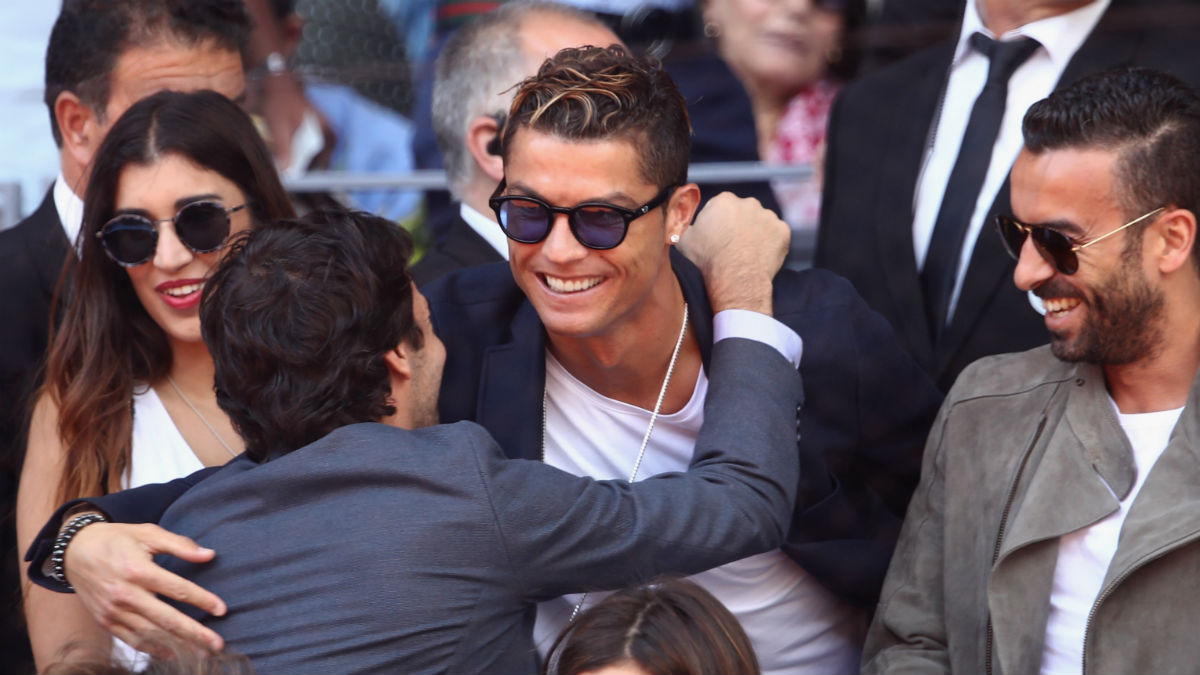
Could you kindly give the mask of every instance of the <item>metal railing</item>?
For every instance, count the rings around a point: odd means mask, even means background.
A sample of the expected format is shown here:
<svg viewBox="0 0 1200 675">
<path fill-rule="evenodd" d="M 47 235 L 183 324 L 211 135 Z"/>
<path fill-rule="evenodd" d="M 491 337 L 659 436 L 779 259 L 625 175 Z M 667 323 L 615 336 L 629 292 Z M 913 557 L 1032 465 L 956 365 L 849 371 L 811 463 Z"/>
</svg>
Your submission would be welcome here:
<svg viewBox="0 0 1200 675">
<path fill-rule="evenodd" d="M 290 191 L 299 193 L 314 192 L 334 192 L 365 189 L 444 189 L 446 185 L 445 174 L 440 170 L 419 170 L 405 173 L 374 173 L 339 171 L 313 171 L 300 176 L 284 180 L 285 187 Z M 805 180 L 813 178 L 813 168 L 807 165 L 767 165 L 760 162 L 739 163 L 708 163 L 694 164 L 689 167 L 689 179 L 700 184 L 752 182 L 776 179 Z"/>
</svg>

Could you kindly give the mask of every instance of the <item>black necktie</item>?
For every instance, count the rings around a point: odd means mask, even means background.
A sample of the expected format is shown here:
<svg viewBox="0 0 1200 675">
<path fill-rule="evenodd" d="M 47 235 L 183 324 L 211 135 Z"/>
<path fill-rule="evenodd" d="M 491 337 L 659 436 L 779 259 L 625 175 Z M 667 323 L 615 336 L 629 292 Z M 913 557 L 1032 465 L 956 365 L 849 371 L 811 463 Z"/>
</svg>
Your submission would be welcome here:
<svg viewBox="0 0 1200 675">
<path fill-rule="evenodd" d="M 989 58 L 990 64 L 986 83 L 974 104 L 958 155 L 944 193 L 921 275 L 926 311 L 935 344 L 940 338 L 945 326 L 965 237 L 990 161 L 1005 109 L 1009 79 L 1013 72 L 1033 54 L 1040 44 L 1028 36 L 1005 42 L 998 42 L 976 32 L 969 39 L 971 46 Z"/>
</svg>

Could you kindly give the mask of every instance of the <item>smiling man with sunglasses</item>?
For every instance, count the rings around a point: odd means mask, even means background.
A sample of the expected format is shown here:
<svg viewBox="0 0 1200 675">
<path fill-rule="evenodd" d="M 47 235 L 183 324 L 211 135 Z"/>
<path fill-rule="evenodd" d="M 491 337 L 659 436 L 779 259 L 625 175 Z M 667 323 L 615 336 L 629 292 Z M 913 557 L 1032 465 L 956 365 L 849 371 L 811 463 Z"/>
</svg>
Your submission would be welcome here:
<svg viewBox="0 0 1200 675">
<path fill-rule="evenodd" d="M 738 217 L 731 195 L 717 196 L 696 219 L 705 223 L 685 237 L 700 200 L 697 184 L 688 182 L 689 128 L 686 107 L 674 83 L 661 68 L 616 49 L 563 50 L 518 87 L 501 137 L 504 178 L 488 202 L 509 242 L 510 263 L 454 273 L 428 289 L 435 325 L 449 352 L 439 407 L 442 421 L 473 419 L 487 427 L 511 456 L 539 459 L 577 475 L 636 481 L 685 466 L 699 425 L 703 422 L 712 343 L 733 321 L 744 326 L 755 317 L 710 305 L 710 292 L 696 267 L 674 251 L 674 244 L 724 255 L 759 256 L 732 238 L 739 229 L 721 219 Z M 884 319 L 870 312 L 845 282 L 824 271 L 776 276 L 772 314 L 806 342 L 801 372 L 809 384 L 798 431 L 802 478 L 788 542 L 781 549 L 708 571 L 695 579 L 727 604 L 747 629 L 765 672 L 851 672 L 857 668 L 864 617 L 860 607 L 873 605 L 915 477 L 920 448 L 939 399 L 936 388 L 897 344 Z M 541 604 L 535 633 L 544 648 L 577 608 L 597 598 L 568 596 Z M 744 292 L 773 283 L 769 278 L 740 278 Z M 691 235 L 714 236 L 701 245 Z"/>
<path fill-rule="evenodd" d="M 1051 344 L 1031 351 L 982 359 L 967 369 L 950 392 L 927 446 L 921 487 L 915 495 L 867 646 L 867 672 L 1080 673 L 1190 672 L 1200 660 L 1200 609 L 1190 594 L 1200 565 L 1200 377 L 1200 266 L 1195 249 L 1200 206 L 1200 95 L 1170 76 L 1147 70 L 1123 70 L 1090 77 L 1032 106 L 1023 122 L 1025 146 L 1012 169 L 1013 215 L 998 218 L 999 234 L 1016 261 L 1015 284 L 1043 299 Z"/>
</svg>

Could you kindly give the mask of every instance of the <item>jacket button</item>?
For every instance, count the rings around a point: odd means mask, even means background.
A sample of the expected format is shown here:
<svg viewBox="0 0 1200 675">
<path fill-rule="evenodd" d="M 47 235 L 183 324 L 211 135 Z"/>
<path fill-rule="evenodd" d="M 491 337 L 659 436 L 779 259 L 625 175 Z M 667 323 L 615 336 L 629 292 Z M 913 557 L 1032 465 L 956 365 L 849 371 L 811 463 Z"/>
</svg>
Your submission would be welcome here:
<svg viewBox="0 0 1200 675">
<path fill-rule="evenodd" d="M 1080 387 L 1084 385 L 1086 381 L 1085 378 L 1080 377 L 1075 380 L 1075 382 L 1076 386 L 1080 386 Z"/>
</svg>

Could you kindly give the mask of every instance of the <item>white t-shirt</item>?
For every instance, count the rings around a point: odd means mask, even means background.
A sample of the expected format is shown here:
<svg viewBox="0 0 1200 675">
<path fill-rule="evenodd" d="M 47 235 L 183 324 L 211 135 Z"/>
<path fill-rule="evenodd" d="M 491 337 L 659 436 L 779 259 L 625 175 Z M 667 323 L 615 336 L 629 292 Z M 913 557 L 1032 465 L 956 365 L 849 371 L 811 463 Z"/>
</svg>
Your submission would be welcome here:
<svg viewBox="0 0 1200 675">
<path fill-rule="evenodd" d="M 691 578 L 721 600 L 740 621 L 754 645 L 764 673 L 858 673 L 861 645 L 865 628 L 865 614 L 830 593 L 779 549 L 704 572 Z M 652 412 L 598 394 L 571 375 L 548 351 L 546 357 L 546 421 L 544 461 L 570 473 L 602 479 L 628 480 Z M 658 417 L 636 479 L 640 480 L 662 472 L 687 471 L 703 418 L 703 405 L 709 384 L 701 370 L 691 400 L 678 412 Z M 582 596 L 569 595 L 539 604 L 534 638 L 543 655 L 569 620 L 572 611 Z M 587 597 L 586 608 L 605 596 L 594 592 Z"/>
<path fill-rule="evenodd" d="M 1051 596 L 1041 668 L 1043 674 L 1063 675 L 1082 672 L 1083 644 L 1087 620 L 1117 549 L 1121 528 L 1132 505 L 1152 468 L 1164 450 L 1183 408 L 1138 414 L 1118 414 L 1119 421 L 1132 446 L 1137 474 L 1133 487 L 1115 512 L 1094 524 L 1061 537 Z"/>
</svg>

